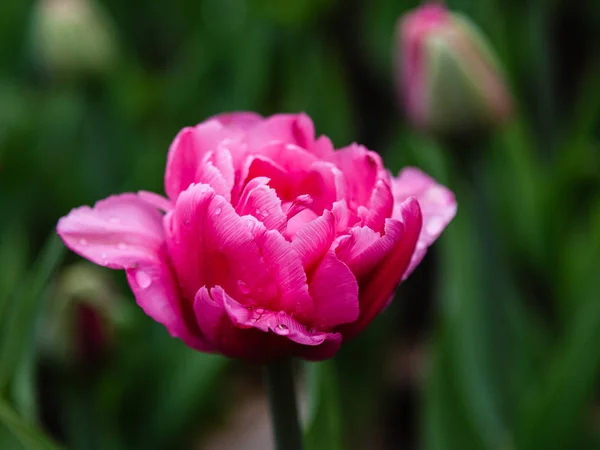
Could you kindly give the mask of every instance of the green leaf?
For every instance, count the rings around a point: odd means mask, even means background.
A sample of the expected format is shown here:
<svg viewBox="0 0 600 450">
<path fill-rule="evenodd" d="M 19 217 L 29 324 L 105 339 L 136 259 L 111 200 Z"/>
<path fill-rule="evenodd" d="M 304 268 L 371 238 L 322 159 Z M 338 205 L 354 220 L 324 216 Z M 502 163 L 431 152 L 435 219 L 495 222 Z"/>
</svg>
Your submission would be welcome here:
<svg viewBox="0 0 600 450">
<path fill-rule="evenodd" d="M 178 343 L 173 341 L 171 347 L 171 352 L 164 364 L 156 368 L 162 375 L 159 387 L 152 395 L 153 408 L 145 415 L 141 424 L 143 428 L 139 433 L 136 448 L 153 449 L 161 449 L 170 447 L 186 428 L 192 418 L 196 417 L 196 411 L 202 411 L 209 404 L 213 404 L 214 397 L 218 391 L 217 386 L 225 370 L 229 366 L 230 360 L 219 356 L 196 352 Z"/>
<path fill-rule="evenodd" d="M 483 447 L 483 443 L 469 418 L 468 407 L 464 402 L 457 384 L 456 374 L 452 362 L 453 355 L 452 350 L 449 346 L 450 342 L 447 333 L 441 332 L 433 344 L 430 368 L 425 381 L 423 419 L 423 447 L 427 450 L 478 450 Z"/>
<path fill-rule="evenodd" d="M 4 322 L 6 312 L 11 298 L 14 294 L 18 281 L 22 279 L 27 264 L 28 250 L 27 239 L 24 228 L 15 222 L 1 230 L 0 239 L 0 266 L 2 269 L 0 272 L 0 325 Z"/>
<path fill-rule="evenodd" d="M 0 349 L 0 393 L 5 393 L 9 383 L 15 372 L 22 354 L 27 351 L 27 346 L 31 344 L 41 302 L 47 284 L 52 274 L 60 262 L 65 251 L 65 246 L 57 235 L 53 232 L 47 241 L 41 255 L 26 280 L 23 280 L 10 311 L 9 319 L 1 334 Z"/>
<path fill-rule="evenodd" d="M 0 399 L 0 422 L 16 437 L 26 450 L 59 450 L 60 446 L 55 443 L 38 430 L 32 427 L 21 418 L 18 415 L 5 400 Z"/>
<path fill-rule="evenodd" d="M 600 287 L 600 279 L 597 274 L 600 263 L 600 202 L 597 217 L 592 221 L 585 239 L 586 246 L 580 248 L 577 279 L 562 295 L 570 297 L 561 301 L 570 303 L 572 312 L 567 318 L 563 335 L 556 345 L 553 357 L 542 376 L 532 388 L 532 392 L 523 400 L 518 432 L 518 448 L 523 450 L 543 448 L 547 450 L 581 448 L 589 448 L 582 444 L 578 446 L 576 441 L 583 437 L 587 415 L 594 402 L 593 392 L 600 374 L 600 353 L 596 350 L 600 339 L 600 303 L 597 298 Z"/>
<path fill-rule="evenodd" d="M 490 319 L 485 310 L 485 303 L 490 301 L 482 286 L 483 269 L 482 265 L 481 244 L 472 238 L 478 234 L 471 220 L 474 211 L 469 203 L 465 190 L 459 197 L 460 212 L 447 230 L 441 242 L 443 272 L 439 287 L 441 297 L 444 302 L 444 320 L 448 328 L 446 338 L 450 347 L 452 367 L 457 381 L 458 397 L 464 405 L 470 423 L 482 444 L 481 448 L 492 449 L 504 439 L 504 425 L 499 409 L 497 387 L 494 382 L 493 371 L 490 361 L 491 355 L 497 355 L 491 347 L 490 334 Z"/>
<path fill-rule="evenodd" d="M 306 364 L 310 401 L 310 408 L 308 418 L 305 424 L 304 434 L 305 448 L 309 450 L 342 450 L 342 432 L 339 384 L 336 368 L 335 361 L 329 360 L 323 362 Z"/>
</svg>

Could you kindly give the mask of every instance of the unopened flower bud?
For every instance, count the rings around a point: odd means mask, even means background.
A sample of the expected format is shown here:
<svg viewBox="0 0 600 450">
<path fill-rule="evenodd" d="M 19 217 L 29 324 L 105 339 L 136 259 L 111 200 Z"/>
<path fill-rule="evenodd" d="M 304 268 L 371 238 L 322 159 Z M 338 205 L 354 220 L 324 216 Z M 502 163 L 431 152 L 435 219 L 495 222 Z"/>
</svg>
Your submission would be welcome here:
<svg viewBox="0 0 600 450">
<path fill-rule="evenodd" d="M 38 0 L 34 13 L 32 26 L 34 55 L 37 62 L 54 77 L 67 77 L 103 74 L 111 68 L 116 56 L 116 43 L 111 22 L 103 10 L 91 0 Z"/>
<path fill-rule="evenodd" d="M 116 326 L 121 321 L 124 312 L 117 292 L 106 273 L 87 263 L 80 263 L 67 267 L 61 274 L 47 312 L 40 337 L 41 352 L 47 357 L 63 365 L 80 367 L 94 365 L 102 358 L 113 339 Z"/>
<path fill-rule="evenodd" d="M 449 135 L 488 129 L 503 122 L 511 115 L 512 101 L 496 58 L 487 40 L 473 23 L 463 15 L 449 12 L 442 4 L 426 4 L 402 17 L 399 21 L 397 31 L 397 77 L 398 85 L 409 120 L 421 130 L 440 135 Z"/>
</svg>

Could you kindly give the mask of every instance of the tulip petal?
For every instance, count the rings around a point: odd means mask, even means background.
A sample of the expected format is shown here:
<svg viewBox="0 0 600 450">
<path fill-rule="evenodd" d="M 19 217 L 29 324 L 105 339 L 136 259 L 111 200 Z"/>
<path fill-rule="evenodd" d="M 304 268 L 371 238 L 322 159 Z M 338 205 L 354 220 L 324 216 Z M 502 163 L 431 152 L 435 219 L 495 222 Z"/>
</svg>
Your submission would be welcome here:
<svg viewBox="0 0 600 450">
<path fill-rule="evenodd" d="M 247 306 L 259 305 L 296 314 L 304 318 L 312 312 L 312 300 L 308 292 L 307 280 L 299 257 L 288 242 L 276 230 L 267 230 L 263 224 L 251 216 L 240 217 L 229 203 L 206 185 L 194 185 L 180 195 L 174 210 L 165 217 L 169 252 L 185 298 L 192 299 L 200 287 L 220 285 Z"/>
<path fill-rule="evenodd" d="M 240 216 L 245 215 L 251 215 L 255 217 L 264 224 L 267 229 L 275 229 L 282 233 L 286 230 L 287 216 L 283 213 L 281 201 L 274 190 L 268 186 L 270 180 L 265 177 L 258 177 L 249 181 L 243 191 L 235 210 Z"/>
<path fill-rule="evenodd" d="M 174 209 L 165 216 L 167 243 L 172 262 L 185 298 L 193 299 L 199 288 L 205 285 L 209 286 L 220 285 L 237 296 L 243 296 L 247 300 L 261 301 L 272 289 L 273 281 L 252 234 L 250 227 L 255 225 L 246 219 L 242 219 L 228 202 L 208 185 L 193 185 L 179 195 Z"/>
<path fill-rule="evenodd" d="M 413 196 L 402 203 L 399 213 L 399 219 L 387 219 L 391 222 L 399 222 L 402 227 L 402 233 L 395 241 L 395 245 L 386 257 L 377 265 L 378 269 L 373 271 L 371 277 L 361 281 L 359 297 L 360 307 L 360 316 L 356 322 L 343 326 L 341 330 L 345 339 L 354 336 L 368 325 L 373 319 L 378 314 L 385 308 L 391 299 L 396 288 L 401 281 L 408 267 L 417 244 L 422 225 L 422 218 L 418 201 Z M 390 224 L 386 229 L 399 231 L 400 224 Z"/>
<path fill-rule="evenodd" d="M 308 171 L 308 170 L 312 164 L 318 161 L 315 155 L 314 155 L 298 145 L 277 141 L 266 144 L 261 150 L 260 155 L 275 161 L 284 168 L 288 172 Z"/>
<path fill-rule="evenodd" d="M 353 322 L 359 317 L 358 284 L 356 278 L 346 264 L 340 261 L 333 252 L 329 252 L 323 259 L 314 274 L 309 286 L 309 291 L 315 303 L 314 325 L 319 329 L 328 330 L 338 325 Z"/>
<path fill-rule="evenodd" d="M 353 144 L 337 151 L 333 155 L 333 161 L 344 174 L 346 181 L 346 197 L 350 206 L 357 208 L 361 205 L 369 206 L 373 190 L 377 181 L 385 171 L 381 158 L 377 153 L 370 151 L 361 145 Z"/>
<path fill-rule="evenodd" d="M 173 205 L 170 200 L 158 194 L 152 192 L 146 191 L 138 191 L 137 195 L 141 199 L 148 204 L 161 211 L 166 212 L 172 209 Z"/>
<path fill-rule="evenodd" d="M 261 156 L 250 156 L 244 164 L 240 179 L 242 187 L 254 178 L 265 177 L 270 179 L 269 185 L 276 191 L 279 198 L 283 201 L 290 201 L 294 199 L 296 189 L 293 178 L 289 174 L 283 167 L 271 159 Z"/>
<path fill-rule="evenodd" d="M 165 326 L 171 335 L 182 340 L 189 346 L 200 351 L 211 351 L 211 347 L 198 331 L 196 323 L 188 323 L 190 316 L 189 311 L 181 302 L 175 280 L 170 269 L 165 256 L 160 263 L 156 264 L 143 262 L 126 270 L 127 279 L 138 304 L 148 316 Z"/>
<path fill-rule="evenodd" d="M 163 324 L 173 336 L 181 338 L 187 344 L 199 350 L 208 350 L 207 344 L 199 337 L 194 325 L 190 326 L 185 321 L 178 291 L 165 255 L 162 221 L 162 214 L 153 206 L 135 194 L 124 194 L 99 201 L 92 209 L 86 206 L 75 209 L 58 222 L 57 231 L 67 246 L 75 252 L 97 264 L 116 269 L 126 269 L 128 281 L 141 308 L 156 321 Z"/>
<path fill-rule="evenodd" d="M 317 214 L 321 214 L 324 209 L 331 209 L 333 203 L 344 198 L 346 191 L 346 181 L 343 173 L 334 164 L 324 161 L 317 161 L 311 165 L 310 169 L 301 181 L 299 191 L 309 195 L 313 198 L 313 204 L 312 208 Z"/>
<path fill-rule="evenodd" d="M 267 118 L 248 131 L 247 140 L 250 148 L 254 150 L 260 150 L 268 143 L 275 141 L 294 144 L 307 150 L 311 149 L 314 143 L 314 126 L 311 119 L 305 114 L 278 114 Z"/>
<path fill-rule="evenodd" d="M 423 219 L 423 225 L 417 247 L 405 276 L 409 276 L 423 258 L 428 247 L 433 243 L 456 214 L 457 207 L 455 198 L 452 192 L 421 171 L 415 168 L 405 168 L 392 182 L 392 186 L 395 202 L 393 217 L 397 217 L 401 214 L 402 202 L 411 196 L 416 197 L 421 208 Z"/>
<path fill-rule="evenodd" d="M 342 344 L 342 333 L 328 333 L 325 341 L 321 345 L 312 347 L 306 346 L 299 349 L 295 354 L 299 357 L 309 361 L 322 361 L 333 357 L 339 350 Z"/>
<path fill-rule="evenodd" d="M 259 247 L 268 271 L 273 278 L 277 290 L 276 295 L 265 304 L 272 309 L 282 310 L 297 317 L 301 321 L 308 322 L 314 311 L 314 304 L 308 290 L 307 279 L 300 257 L 291 243 L 287 241 L 280 233 L 272 230 L 267 230 L 262 227 L 254 227 L 253 232 L 255 241 Z"/>
<path fill-rule="evenodd" d="M 304 345 L 314 346 L 322 344 L 326 339 L 327 333 L 321 332 L 309 332 L 307 328 L 284 312 L 276 312 L 267 310 L 260 308 L 254 308 L 248 309 L 217 288 L 213 288 L 211 291 L 213 298 L 221 295 L 225 309 L 230 319 L 234 325 L 240 328 L 255 328 L 265 332 L 272 332 L 280 336 L 284 336 L 294 342 Z"/>
<path fill-rule="evenodd" d="M 180 193 L 188 188 L 191 183 L 204 182 L 208 183 L 214 175 L 210 169 L 208 174 L 202 172 L 201 168 L 206 162 L 208 153 L 213 151 L 213 155 L 209 159 L 210 164 L 218 171 L 223 179 L 225 186 L 232 184 L 231 176 L 233 171 L 233 167 L 228 166 L 226 153 L 230 153 L 231 160 L 238 160 L 242 157 L 237 153 L 243 153 L 242 149 L 238 149 L 241 136 L 241 131 L 226 128 L 218 120 L 208 120 L 194 127 L 187 127 L 180 131 L 172 143 L 169 150 L 165 175 L 165 190 L 169 198 L 174 202 Z"/>
<path fill-rule="evenodd" d="M 285 349 L 289 347 L 285 341 L 281 342 L 262 332 L 252 329 L 244 329 L 234 326 L 225 309 L 223 299 L 224 293 L 221 287 L 213 287 L 214 295 L 212 295 L 208 288 L 204 286 L 197 291 L 193 305 L 198 327 L 210 346 L 216 351 L 228 357 L 245 359 L 251 361 L 261 362 L 285 353 Z"/>
<path fill-rule="evenodd" d="M 291 243 L 292 247 L 299 256 L 305 269 L 308 270 L 326 254 L 335 238 L 335 218 L 332 212 L 325 210 L 323 215 L 309 222 L 301 228 L 293 235 Z"/>
<path fill-rule="evenodd" d="M 240 112 L 221 113 L 210 118 L 217 121 L 229 129 L 235 129 L 245 131 L 255 126 L 263 120 L 263 117 L 256 113 L 252 112 L 244 111 Z"/>
<path fill-rule="evenodd" d="M 339 334 L 327 333 L 309 330 L 287 314 L 283 312 L 276 312 L 260 308 L 249 308 L 244 306 L 230 296 L 218 285 L 209 290 L 203 286 L 197 293 L 194 306 L 199 327 L 210 343 L 216 350 L 228 356 L 241 358 L 253 361 L 264 362 L 284 355 L 295 354 L 301 355 L 305 350 L 306 346 L 312 347 L 319 346 L 330 340 L 340 341 Z M 322 353 L 332 354 L 332 345 L 328 344 Z"/>
<path fill-rule="evenodd" d="M 163 242 L 162 216 L 158 210 L 144 201 L 134 194 L 124 194 L 119 196 L 113 196 L 101 201 L 97 202 L 93 208 L 86 206 L 74 209 L 66 216 L 60 219 L 57 226 L 58 233 L 69 248 L 84 257 L 97 264 L 115 269 L 126 269 L 142 260 L 157 261 L 157 252 Z"/>
<path fill-rule="evenodd" d="M 370 274 L 377 266 L 392 250 L 403 237 L 404 229 L 403 223 L 397 220 L 387 220 L 385 227 L 385 232 L 383 236 L 368 227 L 355 227 L 350 230 L 350 235 L 341 239 L 336 248 L 336 253 L 339 259 L 347 264 L 359 281 Z"/>
<path fill-rule="evenodd" d="M 386 219 L 392 216 L 392 212 L 394 207 L 394 198 L 389 183 L 385 180 L 381 179 L 376 182 L 369 204 L 369 209 L 363 206 L 359 206 L 358 211 L 358 216 L 362 219 L 362 223 L 376 231 L 381 232 L 384 230 Z"/>
</svg>

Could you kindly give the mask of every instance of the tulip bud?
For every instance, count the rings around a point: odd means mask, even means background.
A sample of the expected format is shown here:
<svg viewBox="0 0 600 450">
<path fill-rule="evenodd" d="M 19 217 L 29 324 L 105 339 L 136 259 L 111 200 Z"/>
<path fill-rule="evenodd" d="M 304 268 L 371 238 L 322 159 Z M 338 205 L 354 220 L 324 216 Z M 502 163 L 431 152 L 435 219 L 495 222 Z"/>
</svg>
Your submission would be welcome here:
<svg viewBox="0 0 600 450">
<path fill-rule="evenodd" d="M 34 52 L 37 62 L 54 76 L 65 77 L 99 74 L 103 74 L 111 67 L 116 55 L 116 44 L 115 39 L 109 18 L 105 14 L 92 0 L 38 0 L 37 5 L 34 11 L 32 32 Z"/>
<path fill-rule="evenodd" d="M 424 131 L 442 135 L 451 135 L 488 129 L 505 121 L 511 114 L 511 98 L 495 56 L 487 40 L 473 23 L 462 15 L 449 12 L 442 4 L 426 4 L 407 14 L 399 20 L 397 31 L 397 40 L 401 56 L 397 59 L 397 79 L 407 115 L 414 125 Z"/>
<path fill-rule="evenodd" d="M 79 263 L 66 268 L 59 278 L 56 291 L 49 306 L 40 337 L 41 352 L 50 359 L 59 362 L 64 366 L 88 367 L 95 365 L 104 355 L 112 340 L 116 324 L 122 314 L 118 295 L 104 272 L 86 263 Z"/>
</svg>

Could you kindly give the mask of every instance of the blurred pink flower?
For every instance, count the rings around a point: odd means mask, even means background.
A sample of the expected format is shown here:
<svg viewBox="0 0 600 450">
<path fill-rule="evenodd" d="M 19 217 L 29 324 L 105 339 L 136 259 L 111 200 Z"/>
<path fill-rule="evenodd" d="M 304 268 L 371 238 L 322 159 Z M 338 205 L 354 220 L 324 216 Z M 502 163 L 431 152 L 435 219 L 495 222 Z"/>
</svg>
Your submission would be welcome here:
<svg viewBox="0 0 600 450">
<path fill-rule="evenodd" d="M 355 143 L 336 152 L 327 136 L 315 137 L 313 123 L 307 115 L 276 115 L 265 119 L 253 113 L 222 114 L 180 132 L 170 147 L 165 177 L 166 198 L 147 192 L 109 197 L 93 206 L 76 208 L 58 222 L 58 232 L 68 247 L 97 264 L 126 271 L 130 286 L 144 311 L 192 348 L 259 362 L 290 355 L 317 361 L 334 356 L 343 341 L 359 333 L 387 305 L 400 281 L 408 276 L 455 214 L 456 204 L 451 192 L 417 169 L 406 169 L 395 179 L 384 169 L 380 156 Z"/>
<path fill-rule="evenodd" d="M 489 42 L 477 27 L 466 16 L 447 10 L 443 4 L 427 3 L 402 16 L 398 22 L 396 56 L 398 89 L 401 93 L 407 116 L 415 126 L 423 130 L 436 133 L 452 133 L 468 131 L 502 123 L 512 115 L 512 99 L 505 82 L 500 65 Z"/>
</svg>

